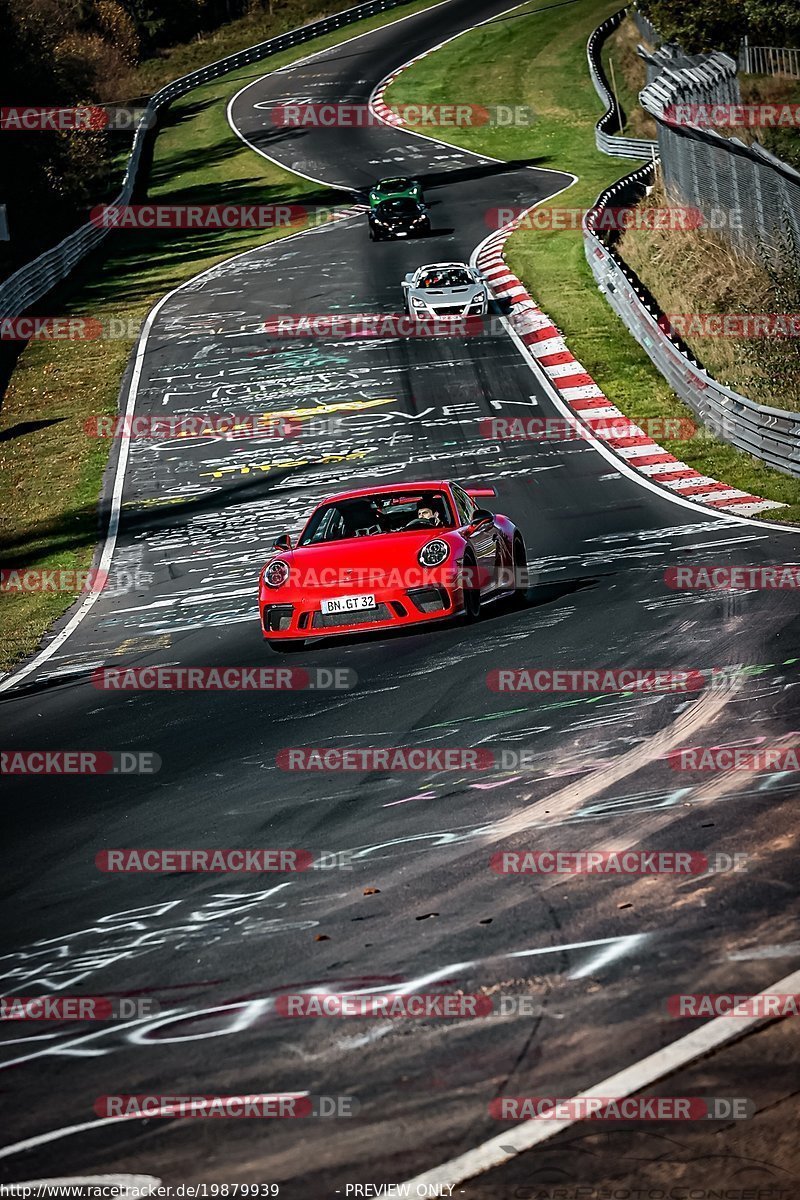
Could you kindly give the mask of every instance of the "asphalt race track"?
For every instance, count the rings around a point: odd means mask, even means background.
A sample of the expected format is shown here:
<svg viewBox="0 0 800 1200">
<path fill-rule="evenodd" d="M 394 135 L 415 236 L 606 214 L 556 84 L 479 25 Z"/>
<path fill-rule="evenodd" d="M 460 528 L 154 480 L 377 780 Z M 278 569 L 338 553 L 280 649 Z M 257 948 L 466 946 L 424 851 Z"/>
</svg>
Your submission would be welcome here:
<svg viewBox="0 0 800 1200">
<path fill-rule="evenodd" d="M 3 994 L 77 993 L 153 998 L 160 1014 L 128 1021 L 2 1028 L 3 1182 L 103 1174 L 148 1174 L 168 1183 L 276 1182 L 289 1200 L 346 1195 L 347 1185 L 397 1183 L 430 1171 L 500 1134 L 517 1149 L 513 1124 L 499 1125 L 487 1107 L 497 1095 L 573 1096 L 681 1038 L 701 1022 L 670 1018 L 665 999 L 675 992 L 761 992 L 798 967 L 792 823 L 797 774 L 679 773 L 663 757 L 677 747 L 782 740 L 796 728 L 800 621 L 791 591 L 673 591 L 663 576 L 674 565 L 764 565 L 798 561 L 797 534 L 719 515 L 636 480 L 585 440 L 496 442 L 481 436 L 480 421 L 493 416 L 559 416 L 550 391 L 500 326 L 461 339 L 289 339 L 263 332 L 264 319 L 295 314 L 400 313 L 400 279 L 423 261 L 468 260 L 491 231 L 486 212 L 552 197 L 571 182 L 568 162 L 495 163 L 389 127 L 276 128 L 269 109 L 294 99 L 366 102 L 379 81 L 413 56 L 506 7 L 501 3 L 453 0 L 250 83 L 230 105 L 230 122 L 249 145 L 285 166 L 342 189 L 342 218 L 231 260 L 171 294 L 156 313 L 122 390 L 140 416 L 190 412 L 294 415 L 296 437 L 132 441 L 111 574 L 139 585 L 105 590 L 67 639 L 0 696 L 5 748 L 148 750 L 162 759 L 156 775 L 4 780 L 9 824 L 2 959 Z M 489 606 L 477 625 L 324 642 L 287 659 L 263 646 L 256 609 L 257 575 L 277 532 L 296 529 L 318 498 L 359 483 L 445 478 L 497 488 L 490 505 L 524 530 L 532 585 L 525 607 Z M 796 1050 L 789 1021 L 758 1025 L 699 1061 L 679 1059 L 651 1094 L 749 1097 L 757 1110 L 752 1120 L 609 1128 L 579 1124 L 454 1189 L 473 1198 L 549 1195 L 559 1186 L 699 1187 L 797 1187 Z M 293 1019 L 275 1009 L 281 992 L 440 992 L 535 997 L 535 1012 L 465 1020 Z M 746 870 L 678 877 L 498 876 L 488 864 L 497 849 L 630 849 L 748 854 Z M 102 691 L 91 683 L 95 667 L 169 665 L 350 669 L 358 683 L 342 691 L 143 692 Z M 353 1118 L 286 1120 L 97 1119 L 98 1096 L 287 1093 L 356 1097 Z M 96 869 L 95 854 L 112 847 L 300 847 L 327 853 L 340 867 L 276 875 L 112 875 Z M 302 747 L 427 746 L 528 750 L 532 764 L 487 772 L 313 774 L 278 769 L 279 750 Z M 693 693 L 501 694 L 487 688 L 488 672 L 511 667 L 701 670 L 740 665 L 751 669 Z M 435 228 L 426 242 L 369 243 L 362 194 L 379 174 L 421 176 Z"/>
</svg>

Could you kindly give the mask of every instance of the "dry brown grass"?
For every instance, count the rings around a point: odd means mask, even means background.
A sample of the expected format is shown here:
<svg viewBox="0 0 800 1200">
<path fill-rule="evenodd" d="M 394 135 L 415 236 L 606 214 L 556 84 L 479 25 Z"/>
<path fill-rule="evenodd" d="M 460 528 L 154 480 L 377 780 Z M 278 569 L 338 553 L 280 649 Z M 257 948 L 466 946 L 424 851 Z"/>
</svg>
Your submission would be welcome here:
<svg viewBox="0 0 800 1200">
<path fill-rule="evenodd" d="M 611 82 L 610 62 L 613 66 L 619 100 L 625 111 L 626 121 L 624 129 L 625 136 L 654 139 L 657 135 L 655 120 L 638 103 L 638 94 L 646 84 L 646 65 L 635 49 L 643 40 L 632 18 L 627 16 L 606 43 L 602 55 L 607 76 Z"/>
<path fill-rule="evenodd" d="M 663 312 L 669 314 L 720 313 L 760 314 L 798 312 L 798 305 L 788 308 L 793 289 L 789 264 L 770 273 L 756 258 L 736 252 L 720 235 L 701 229 L 688 231 L 631 229 L 625 232 L 619 245 L 619 252 L 656 299 Z M 688 334 L 683 338 L 697 358 L 718 381 L 763 404 L 800 411 L 800 343 L 797 338 L 758 337 L 749 339 Z M 660 182 L 643 204 L 653 208 L 682 203 L 668 195 Z"/>
</svg>

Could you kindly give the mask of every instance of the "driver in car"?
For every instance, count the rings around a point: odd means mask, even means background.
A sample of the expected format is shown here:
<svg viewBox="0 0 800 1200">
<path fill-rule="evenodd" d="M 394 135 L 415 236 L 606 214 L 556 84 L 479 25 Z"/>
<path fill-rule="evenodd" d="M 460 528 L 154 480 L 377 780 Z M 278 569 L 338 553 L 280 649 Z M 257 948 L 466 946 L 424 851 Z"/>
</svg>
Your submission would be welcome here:
<svg viewBox="0 0 800 1200">
<path fill-rule="evenodd" d="M 434 528 L 443 526 L 440 514 L 434 509 L 430 503 L 422 501 L 418 506 L 416 516 L 409 524 L 409 528 L 429 527 Z"/>
</svg>

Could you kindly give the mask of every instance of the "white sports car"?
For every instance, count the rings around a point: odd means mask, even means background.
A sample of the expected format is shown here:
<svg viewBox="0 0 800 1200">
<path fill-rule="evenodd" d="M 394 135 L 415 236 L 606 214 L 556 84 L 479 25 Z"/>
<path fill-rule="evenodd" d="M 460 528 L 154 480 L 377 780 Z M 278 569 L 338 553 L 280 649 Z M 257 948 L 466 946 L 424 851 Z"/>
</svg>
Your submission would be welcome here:
<svg viewBox="0 0 800 1200">
<path fill-rule="evenodd" d="M 424 266 L 406 276 L 402 283 L 405 311 L 411 315 L 442 317 L 484 316 L 488 309 L 488 290 L 479 273 L 464 263 L 439 263 Z"/>
</svg>

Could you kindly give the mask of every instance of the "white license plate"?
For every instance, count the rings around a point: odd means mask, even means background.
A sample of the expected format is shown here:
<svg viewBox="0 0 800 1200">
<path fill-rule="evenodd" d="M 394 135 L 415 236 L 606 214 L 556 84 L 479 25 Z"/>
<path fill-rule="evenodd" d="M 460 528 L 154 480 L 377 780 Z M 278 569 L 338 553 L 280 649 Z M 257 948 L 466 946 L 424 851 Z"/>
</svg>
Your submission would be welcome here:
<svg viewBox="0 0 800 1200">
<path fill-rule="evenodd" d="M 398 231 L 396 235 L 398 237 L 405 237 L 407 236 L 407 232 L 403 231 Z"/>
<path fill-rule="evenodd" d="M 371 594 L 361 594 L 363 595 L 345 596 L 321 601 L 321 610 L 324 615 L 338 614 L 375 608 L 376 604 L 375 596 Z"/>
</svg>

